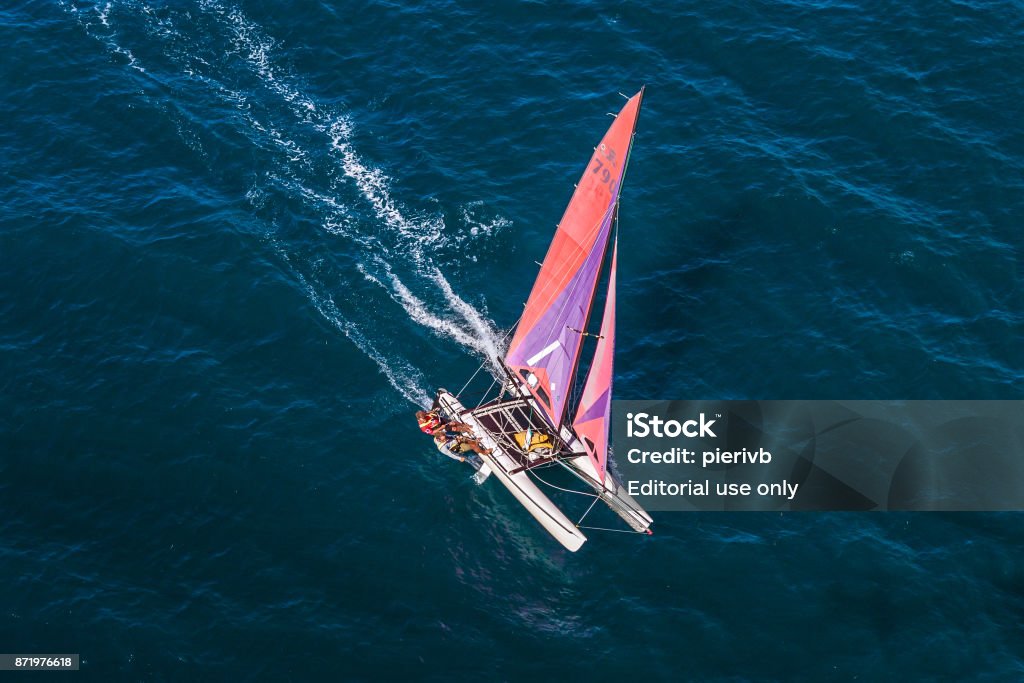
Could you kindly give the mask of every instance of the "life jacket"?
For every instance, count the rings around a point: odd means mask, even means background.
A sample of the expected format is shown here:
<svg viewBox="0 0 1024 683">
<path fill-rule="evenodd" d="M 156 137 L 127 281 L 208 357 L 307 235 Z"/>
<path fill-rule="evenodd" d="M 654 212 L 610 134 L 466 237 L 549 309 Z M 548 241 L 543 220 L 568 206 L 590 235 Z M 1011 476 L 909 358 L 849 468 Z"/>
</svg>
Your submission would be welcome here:
<svg viewBox="0 0 1024 683">
<path fill-rule="evenodd" d="M 515 433 L 513 436 L 520 448 L 529 453 L 536 451 L 539 453 L 550 453 L 554 445 L 553 441 L 550 435 L 539 431 L 533 431 L 530 435 L 530 445 L 526 445 L 527 431 Z"/>
<path fill-rule="evenodd" d="M 418 419 L 418 424 L 421 431 L 427 434 L 432 434 L 441 424 L 441 420 L 437 414 L 431 412 L 426 415 L 427 420 L 422 420 Z"/>
</svg>

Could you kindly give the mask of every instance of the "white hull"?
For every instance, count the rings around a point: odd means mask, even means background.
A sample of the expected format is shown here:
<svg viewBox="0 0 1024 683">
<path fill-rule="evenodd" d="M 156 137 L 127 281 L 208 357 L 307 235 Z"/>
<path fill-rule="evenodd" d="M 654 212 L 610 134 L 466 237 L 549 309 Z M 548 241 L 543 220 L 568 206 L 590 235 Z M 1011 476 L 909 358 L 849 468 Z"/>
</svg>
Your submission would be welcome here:
<svg viewBox="0 0 1024 683">
<path fill-rule="evenodd" d="M 566 463 L 574 473 L 578 476 L 600 496 L 603 501 L 633 529 L 638 532 L 651 533 L 649 528 L 653 521 L 649 514 L 630 496 L 610 468 L 606 470 L 604 482 L 600 481 L 599 475 L 592 461 L 585 453 L 584 447 L 575 433 L 566 426 L 563 426 L 560 435 L 571 451 L 581 454 L 577 457 L 569 459 Z M 525 387 L 519 386 L 517 393 L 527 399 L 531 396 Z"/>
<path fill-rule="evenodd" d="M 597 472 L 592 462 L 588 456 L 582 455 L 568 461 L 568 465 L 581 475 L 584 481 L 589 485 L 601 496 L 602 500 L 632 528 L 639 532 L 649 532 L 649 528 L 653 521 L 647 512 L 628 494 L 623 486 L 610 470 L 606 471 L 603 484 L 599 481 Z"/>
<path fill-rule="evenodd" d="M 495 441 L 456 397 L 446 391 L 438 395 L 438 401 L 444 412 L 473 427 L 474 434 L 485 448 L 494 449 L 490 455 L 481 455 L 485 465 L 545 529 L 568 550 L 576 552 L 588 539 L 537 486 L 528 471 L 521 469 L 518 461 L 505 452 L 499 443 Z"/>
</svg>

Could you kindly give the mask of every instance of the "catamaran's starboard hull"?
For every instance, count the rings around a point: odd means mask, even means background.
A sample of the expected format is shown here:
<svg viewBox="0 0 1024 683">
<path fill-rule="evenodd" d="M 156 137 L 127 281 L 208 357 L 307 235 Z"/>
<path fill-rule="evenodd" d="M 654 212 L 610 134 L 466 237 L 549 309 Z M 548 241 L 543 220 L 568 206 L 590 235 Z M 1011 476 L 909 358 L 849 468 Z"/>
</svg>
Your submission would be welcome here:
<svg viewBox="0 0 1024 683">
<path fill-rule="evenodd" d="M 602 480 L 591 458 L 585 454 L 583 445 L 578 435 L 567 425 L 563 425 L 559 435 L 568 450 L 579 455 L 563 459 L 563 462 L 573 474 L 595 491 L 604 503 L 634 530 L 643 533 L 650 533 L 650 527 L 653 521 L 649 514 L 628 494 L 626 489 L 610 469 L 606 469 Z M 520 385 L 512 389 L 527 401 L 533 401 L 526 386 Z"/>
<path fill-rule="evenodd" d="M 582 480 L 592 487 L 602 500 L 634 530 L 638 532 L 648 532 L 653 521 L 649 514 L 628 494 L 625 488 L 611 471 L 606 471 L 603 484 L 599 481 L 598 474 L 591 459 L 586 454 L 568 460 L 567 463 Z"/>
<path fill-rule="evenodd" d="M 586 542 L 587 538 L 536 485 L 530 473 L 522 469 L 517 461 L 502 448 L 501 444 L 491 437 L 471 412 L 467 410 L 456 397 L 446 391 L 438 394 L 438 402 L 443 412 L 453 418 L 468 424 L 474 429 L 474 434 L 486 448 L 494 449 L 490 455 L 481 455 L 485 465 L 541 525 L 568 550 L 575 552 Z"/>
</svg>

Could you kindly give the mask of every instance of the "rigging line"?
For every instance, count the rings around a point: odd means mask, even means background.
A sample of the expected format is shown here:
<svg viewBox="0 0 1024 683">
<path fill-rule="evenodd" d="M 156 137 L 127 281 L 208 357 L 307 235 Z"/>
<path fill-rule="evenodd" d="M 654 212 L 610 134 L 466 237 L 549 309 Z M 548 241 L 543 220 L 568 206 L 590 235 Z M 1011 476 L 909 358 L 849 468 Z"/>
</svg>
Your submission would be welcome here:
<svg viewBox="0 0 1024 683">
<path fill-rule="evenodd" d="M 568 465 L 562 459 L 557 459 L 555 462 L 576 477 L 589 486 L 603 486 L 599 482 L 586 476 L 576 469 Z M 632 512 L 643 512 L 642 508 L 624 502 L 620 499 L 617 499 L 617 504 L 622 507 Z M 610 507 L 612 503 L 608 503 Z"/>
<path fill-rule="evenodd" d="M 495 378 L 485 391 L 483 393 L 481 398 L 476 407 L 478 408 L 487 402 L 487 398 L 494 386 L 499 381 Z"/>
<path fill-rule="evenodd" d="M 461 395 L 484 367 L 492 363 L 494 359 L 485 359 L 478 367 L 477 369 L 470 378 L 455 396 L 459 398 Z M 521 321 L 523 316 L 521 314 L 519 319 L 509 328 L 499 340 L 499 344 L 503 344 L 512 333 Z M 494 381 L 484 394 L 485 398 L 487 393 L 498 379 L 496 376 Z"/>
<path fill-rule="evenodd" d="M 594 530 L 622 533 L 635 534 L 642 534 L 647 535 L 645 531 L 641 532 L 641 531 L 618 529 L 606 528 L 602 527 L 584 526 L 577 525 L 577 528 L 581 529 Z"/>
<path fill-rule="evenodd" d="M 490 385 L 481 393 L 481 397 L 479 401 L 474 408 L 474 409 L 478 408 L 486 402 L 488 396 L 494 387 L 497 382 L 497 379 L 493 379 Z M 455 397 L 459 398 L 462 392 L 468 387 L 469 383 L 467 383 L 460 392 L 460 394 Z"/>
<path fill-rule="evenodd" d="M 521 313 L 519 317 L 516 321 L 510 328 L 506 330 L 500 341 L 503 342 L 507 339 L 520 323 L 525 313 Z"/>
<path fill-rule="evenodd" d="M 540 477 L 531 467 L 525 470 L 542 483 L 550 487 L 564 492 L 593 497 L 597 499 L 601 497 L 596 494 L 564 488 L 551 483 Z"/>
<path fill-rule="evenodd" d="M 484 368 L 485 362 L 480 365 L 470 378 L 463 386 L 455 395 L 456 398 L 459 398 L 464 391 L 480 372 Z"/>
<path fill-rule="evenodd" d="M 520 315 L 512 326 L 508 328 L 500 339 L 498 344 L 503 344 L 512 334 L 516 329 L 524 317 L 525 313 L 521 313 Z M 487 363 L 488 362 L 494 359 L 488 359 Z"/>
<path fill-rule="evenodd" d="M 523 314 L 522 312 L 519 317 L 516 321 L 505 333 L 500 339 L 500 343 L 504 343 L 509 337 L 516 329 L 522 320 L 525 314 L 525 310 Z"/>
<path fill-rule="evenodd" d="M 598 496 L 595 496 L 591 504 L 583 515 L 576 524 L 577 528 L 579 528 L 579 526 L 586 517 L 591 511 L 598 500 Z"/>
</svg>

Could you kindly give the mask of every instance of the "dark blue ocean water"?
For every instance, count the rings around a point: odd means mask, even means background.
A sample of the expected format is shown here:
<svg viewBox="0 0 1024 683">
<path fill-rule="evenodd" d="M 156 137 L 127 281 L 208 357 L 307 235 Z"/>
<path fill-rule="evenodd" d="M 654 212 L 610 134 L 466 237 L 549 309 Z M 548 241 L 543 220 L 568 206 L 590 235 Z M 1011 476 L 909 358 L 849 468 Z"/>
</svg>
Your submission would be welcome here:
<svg viewBox="0 0 1024 683">
<path fill-rule="evenodd" d="M 576 179 L 625 94 L 648 85 L 621 207 L 617 395 L 623 398 L 1020 398 L 1024 369 L 1021 221 L 1024 214 L 1024 6 L 1017 0 L 804 1 L 473 3 L 64 0 L 7 3 L 0 11 L 0 580 L 0 652 L 81 652 L 80 681 L 531 679 L 750 681 L 1021 680 L 1024 676 L 1024 520 L 1013 514 L 660 514 L 653 538 L 596 533 L 578 555 L 562 551 L 495 481 L 477 487 L 417 433 L 411 413 L 439 384 L 455 388 L 487 357 L 516 318 Z"/>
</svg>

